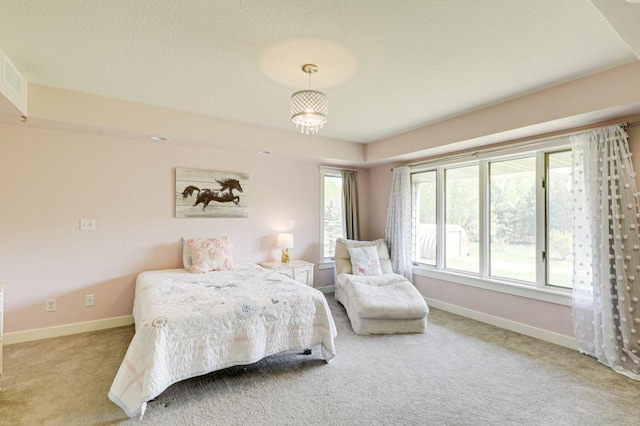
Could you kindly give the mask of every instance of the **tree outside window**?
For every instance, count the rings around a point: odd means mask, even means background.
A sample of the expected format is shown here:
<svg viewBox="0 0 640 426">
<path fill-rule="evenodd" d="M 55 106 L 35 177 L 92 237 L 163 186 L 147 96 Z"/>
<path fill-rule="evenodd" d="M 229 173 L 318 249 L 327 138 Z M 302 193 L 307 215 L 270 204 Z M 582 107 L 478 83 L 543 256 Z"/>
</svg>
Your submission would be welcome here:
<svg viewBox="0 0 640 426">
<path fill-rule="evenodd" d="M 322 178 L 323 186 L 323 219 L 322 223 L 323 257 L 327 259 L 333 258 L 335 249 L 335 242 L 337 238 L 344 237 L 343 208 L 342 185 L 342 178 L 339 172 L 332 173 L 329 171 L 325 171 Z"/>
<path fill-rule="evenodd" d="M 564 288 L 572 288 L 572 237 L 571 152 L 564 140 L 536 150 L 497 151 L 495 157 L 486 156 L 475 161 L 464 160 L 458 164 L 451 162 L 441 165 L 433 165 L 427 170 L 412 172 L 414 236 L 414 262 L 443 271 L 460 272 L 485 278 L 495 278 L 503 283 L 526 284 L 538 287 L 550 286 Z M 438 259 L 437 253 L 442 253 L 443 259 Z"/>
</svg>

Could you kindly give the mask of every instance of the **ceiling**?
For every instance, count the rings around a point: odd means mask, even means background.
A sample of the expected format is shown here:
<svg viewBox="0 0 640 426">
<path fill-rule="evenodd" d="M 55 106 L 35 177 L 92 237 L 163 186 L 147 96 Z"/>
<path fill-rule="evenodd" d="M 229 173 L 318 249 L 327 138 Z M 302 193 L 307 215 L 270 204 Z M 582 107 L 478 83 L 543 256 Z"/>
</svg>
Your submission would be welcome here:
<svg viewBox="0 0 640 426">
<path fill-rule="evenodd" d="M 325 91 L 329 98 L 329 122 L 321 131 L 322 136 L 348 141 L 366 143 L 637 60 L 640 56 L 640 5 L 620 0 L 460 0 L 344 1 L 254 0 L 221 1 L 203 0 L 85 0 L 0 0 L 0 47 L 29 82 L 296 132 L 289 118 L 289 99 L 292 92 L 309 87 L 308 76 L 299 69 L 306 63 L 315 63 L 320 69 L 311 79 L 311 88 Z"/>
</svg>

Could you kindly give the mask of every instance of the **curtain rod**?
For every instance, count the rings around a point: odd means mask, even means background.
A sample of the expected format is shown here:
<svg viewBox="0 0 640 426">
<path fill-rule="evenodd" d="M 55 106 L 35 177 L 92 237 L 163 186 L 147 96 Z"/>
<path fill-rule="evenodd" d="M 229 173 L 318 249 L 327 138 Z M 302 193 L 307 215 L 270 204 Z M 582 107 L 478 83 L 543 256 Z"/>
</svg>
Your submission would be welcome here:
<svg viewBox="0 0 640 426">
<path fill-rule="evenodd" d="M 357 169 L 349 168 L 345 168 L 333 166 L 330 166 L 320 165 L 319 168 L 330 169 L 335 170 L 339 170 L 337 171 L 343 170 L 356 172 L 360 171 Z"/>
<path fill-rule="evenodd" d="M 630 127 L 634 127 L 640 124 L 640 120 L 631 122 L 623 121 L 621 122 L 617 121 L 605 122 L 594 125 L 576 128 L 575 130 L 563 133 L 555 132 L 547 133 L 548 136 L 541 135 L 530 138 L 520 138 L 524 141 L 511 143 L 499 142 L 500 146 L 494 146 L 497 144 L 490 144 L 484 149 L 477 149 L 471 148 L 457 154 L 449 155 L 444 154 L 428 160 L 421 160 L 407 163 L 399 164 L 391 168 L 391 172 L 395 167 L 410 166 L 417 166 L 429 164 L 435 162 L 454 160 L 464 158 L 476 157 L 480 154 L 490 153 L 503 150 L 509 148 L 526 147 L 540 145 L 556 139 L 565 138 L 592 129 L 614 125 L 620 125 L 624 128 Z M 631 119 L 640 118 L 636 116 Z"/>
</svg>

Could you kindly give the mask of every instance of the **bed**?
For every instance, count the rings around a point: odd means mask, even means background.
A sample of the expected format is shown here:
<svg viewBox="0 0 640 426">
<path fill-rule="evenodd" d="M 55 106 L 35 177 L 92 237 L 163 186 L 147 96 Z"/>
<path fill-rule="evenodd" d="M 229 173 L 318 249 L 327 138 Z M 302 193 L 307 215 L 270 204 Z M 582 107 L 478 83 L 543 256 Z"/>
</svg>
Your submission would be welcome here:
<svg viewBox="0 0 640 426">
<path fill-rule="evenodd" d="M 109 398 L 124 410 L 128 416 L 143 415 L 148 402 L 160 394 L 173 383 L 236 365 L 250 364 L 270 355 L 295 349 L 319 348 L 327 363 L 336 355 L 334 342 L 337 332 L 326 300 L 322 292 L 254 264 L 241 264 L 230 270 L 203 273 L 192 273 L 187 270 L 164 270 L 143 272 L 137 276 L 134 306 L 135 334 L 110 389 Z"/>
</svg>

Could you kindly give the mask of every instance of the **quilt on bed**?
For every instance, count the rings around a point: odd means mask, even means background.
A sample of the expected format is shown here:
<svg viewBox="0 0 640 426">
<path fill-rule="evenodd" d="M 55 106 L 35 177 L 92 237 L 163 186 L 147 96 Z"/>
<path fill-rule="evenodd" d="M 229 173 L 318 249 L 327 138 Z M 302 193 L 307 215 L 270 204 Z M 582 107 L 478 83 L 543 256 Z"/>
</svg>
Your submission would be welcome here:
<svg viewBox="0 0 640 426">
<path fill-rule="evenodd" d="M 137 279 L 134 312 L 136 331 L 109 393 L 109 398 L 123 409 L 128 416 L 143 415 L 148 401 L 156 397 L 172 384 L 185 379 L 236 365 L 250 364 L 270 355 L 289 350 L 309 348 L 319 345 L 327 362 L 335 356 L 334 339 L 337 333 L 327 302 L 322 292 L 254 264 L 237 265 L 235 270 L 196 274 L 181 270 L 150 271 L 139 274 Z"/>
</svg>

